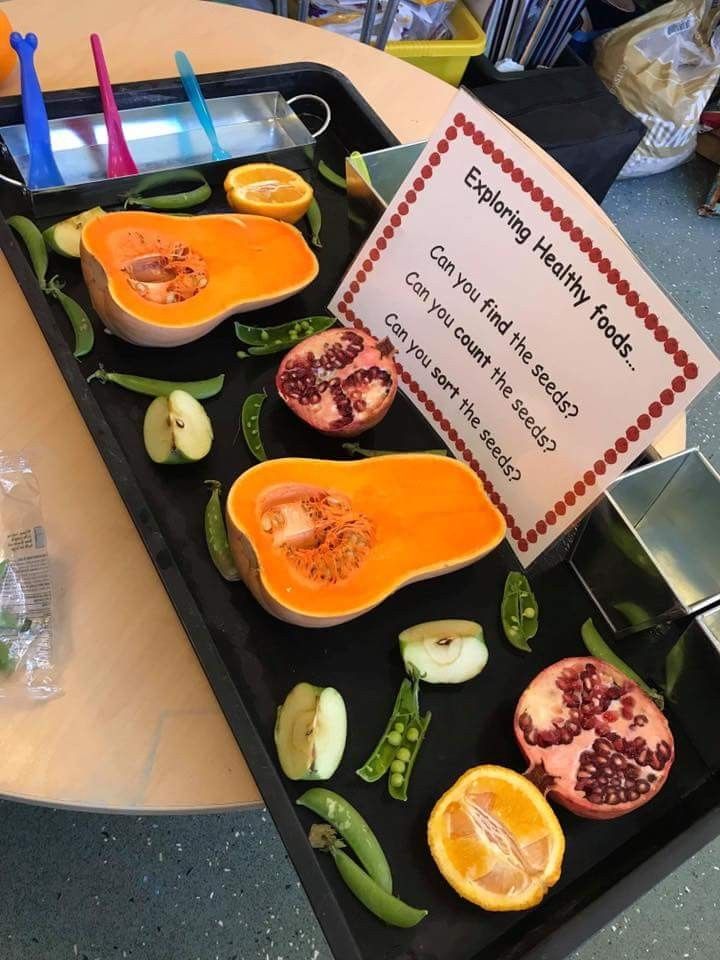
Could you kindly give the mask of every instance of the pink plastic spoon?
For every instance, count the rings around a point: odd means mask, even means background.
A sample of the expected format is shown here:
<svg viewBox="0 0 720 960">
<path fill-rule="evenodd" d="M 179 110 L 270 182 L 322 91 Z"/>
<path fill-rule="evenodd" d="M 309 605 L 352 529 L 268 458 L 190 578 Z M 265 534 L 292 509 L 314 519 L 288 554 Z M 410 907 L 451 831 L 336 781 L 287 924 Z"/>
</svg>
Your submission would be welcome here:
<svg viewBox="0 0 720 960">
<path fill-rule="evenodd" d="M 122 125 L 112 89 L 104 56 L 101 41 L 97 34 L 91 34 L 90 39 L 96 70 L 108 137 L 107 176 L 111 178 L 137 174 L 138 170 L 130 151 L 123 132 Z"/>
</svg>

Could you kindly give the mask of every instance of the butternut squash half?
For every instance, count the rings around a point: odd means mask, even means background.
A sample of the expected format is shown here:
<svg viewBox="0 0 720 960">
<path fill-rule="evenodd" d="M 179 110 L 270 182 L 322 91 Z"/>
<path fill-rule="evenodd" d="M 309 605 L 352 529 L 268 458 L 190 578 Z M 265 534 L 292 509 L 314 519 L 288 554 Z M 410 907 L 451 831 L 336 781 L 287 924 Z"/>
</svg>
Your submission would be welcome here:
<svg viewBox="0 0 720 960">
<path fill-rule="evenodd" d="M 369 611 L 405 584 L 449 573 L 470 564 L 487 554 L 503 540 L 506 527 L 503 517 L 488 498 L 478 477 L 460 461 L 428 454 L 402 454 L 349 462 L 291 459 L 267 460 L 238 477 L 228 494 L 227 523 L 230 546 L 241 577 L 263 607 L 278 618 L 304 627 L 331 627 Z"/>
<path fill-rule="evenodd" d="M 291 225 L 270 218 L 236 214 L 216 214 L 192 217 L 178 217 L 152 212 L 126 211 L 108 214 L 86 224 L 81 235 L 81 265 L 93 306 L 109 330 L 131 343 L 147 346 L 171 347 L 191 342 L 205 335 L 228 316 L 270 306 L 297 293 L 316 278 L 319 264 L 299 231 Z"/>
</svg>

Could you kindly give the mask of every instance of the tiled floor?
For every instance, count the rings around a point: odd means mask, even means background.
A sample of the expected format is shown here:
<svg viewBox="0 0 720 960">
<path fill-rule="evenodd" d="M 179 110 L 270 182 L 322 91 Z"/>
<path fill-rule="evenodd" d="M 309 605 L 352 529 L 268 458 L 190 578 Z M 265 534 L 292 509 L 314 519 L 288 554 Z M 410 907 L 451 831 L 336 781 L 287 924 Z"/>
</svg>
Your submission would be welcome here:
<svg viewBox="0 0 720 960">
<path fill-rule="evenodd" d="M 114 960 L 122 957 L 157 960 L 331 960 L 329 951 L 267 813 L 255 812 L 209 816 L 146 818 L 78 814 L 5 803 L 0 804 L 2 855 L 0 862 L 0 960 Z M 720 348 L 720 222 L 699 220 L 694 211 L 711 180 L 711 165 L 698 161 L 660 177 L 616 185 L 605 206 L 633 247 L 716 348 Z M 645 956 L 660 960 L 715 960 L 719 956 L 720 840 L 716 840 L 586 943 L 568 960 L 642 960 Z M 717 393 L 702 400 L 689 417 L 690 437 L 712 456 L 720 450 L 720 408 Z"/>
</svg>

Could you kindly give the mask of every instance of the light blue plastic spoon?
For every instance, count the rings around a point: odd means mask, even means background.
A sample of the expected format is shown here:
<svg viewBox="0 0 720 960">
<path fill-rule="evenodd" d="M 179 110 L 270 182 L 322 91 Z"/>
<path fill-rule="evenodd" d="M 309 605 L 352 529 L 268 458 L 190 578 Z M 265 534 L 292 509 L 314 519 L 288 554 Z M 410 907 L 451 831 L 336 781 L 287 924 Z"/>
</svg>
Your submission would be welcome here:
<svg viewBox="0 0 720 960">
<path fill-rule="evenodd" d="M 221 147 L 206 101 L 203 95 L 198 81 L 189 59 L 183 51 L 175 51 L 175 60 L 185 92 L 207 136 L 212 148 L 212 159 L 216 161 L 230 159 L 232 155 Z"/>
<path fill-rule="evenodd" d="M 34 54 L 39 41 L 35 34 L 29 32 L 24 38 L 18 31 L 10 34 L 10 43 L 17 55 L 20 63 L 22 108 L 30 155 L 27 187 L 34 189 L 61 186 L 64 182 L 57 165 L 52 151 L 48 119 L 40 85 L 34 65 Z"/>
</svg>

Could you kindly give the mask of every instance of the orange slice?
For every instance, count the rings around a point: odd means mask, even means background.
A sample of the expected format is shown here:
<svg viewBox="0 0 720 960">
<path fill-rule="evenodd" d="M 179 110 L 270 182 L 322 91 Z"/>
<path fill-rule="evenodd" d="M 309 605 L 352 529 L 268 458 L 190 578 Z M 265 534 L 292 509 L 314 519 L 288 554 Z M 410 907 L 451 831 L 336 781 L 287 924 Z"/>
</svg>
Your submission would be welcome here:
<svg viewBox="0 0 720 960">
<path fill-rule="evenodd" d="M 267 163 L 253 163 L 231 169 L 225 177 L 224 187 L 229 205 L 238 212 L 269 217 L 294 224 L 306 214 L 313 198 L 313 191 L 309 184 L 295 172 L 281 166 Z"/>
<path fill-rule="evenodd" d="M 565 839 L 556 816 L 540 791 L 522 775 L 501 766 L 483 765 L 468 770 L 439 800 L 432 811 L 428 825 L 428 837 L 431 853 L 443 876 L 461 896 L 489 911 L 523 910 L 538 904 L 559 878 L 565 847 Z"/>
</svg>

